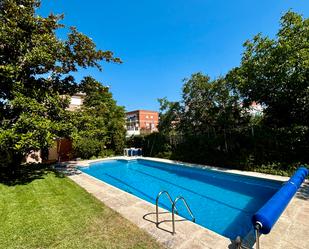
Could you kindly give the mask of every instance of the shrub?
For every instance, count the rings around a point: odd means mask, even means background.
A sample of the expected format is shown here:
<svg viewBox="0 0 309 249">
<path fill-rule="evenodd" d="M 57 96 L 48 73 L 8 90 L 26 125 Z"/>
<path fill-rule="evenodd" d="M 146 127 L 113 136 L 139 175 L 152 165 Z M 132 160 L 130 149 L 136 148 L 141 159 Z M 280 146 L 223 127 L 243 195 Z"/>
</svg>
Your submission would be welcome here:
<svg viewBox="0 0 309 249">
<path fill-rule="evenodd" d="M 88 159 L 92 157 L 96 157 L 101 154 L 103 150 L 104 152 L 104 143 L 96 139 L 90 138 L 78 138 L 73 140 L 73 145 L 74 153 L 76 157 L 80 157 L 84 159 Z"/>
</svg>

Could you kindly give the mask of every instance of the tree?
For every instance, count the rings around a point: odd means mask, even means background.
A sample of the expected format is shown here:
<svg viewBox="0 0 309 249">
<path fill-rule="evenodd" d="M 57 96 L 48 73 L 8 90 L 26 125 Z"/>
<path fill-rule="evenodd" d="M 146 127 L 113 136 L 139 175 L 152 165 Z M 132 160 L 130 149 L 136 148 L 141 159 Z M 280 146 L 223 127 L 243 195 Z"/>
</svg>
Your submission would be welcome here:
<svg viewBox="0 0 309 249">
<path fill-rule="evenodd" d="M 277 35 L 276 39 L 271 39 L 260 34 L 256 35 L 252 40 L 248 40 L 244 45 L 245 49 L 240 66 L 235 68 L 228 74 L 227 78 L 241 94 L 246 105 L 250 105 L 254 101 L 260 103 L 265 107 L 264 112 L 264 119 L 266 124 L 271 127 L 309 126 L 309 23 L 309 19 L 302 18 L 299 14 L 289 11 L 281 19 L 281 27 Z"/>
<path fill-rule="evenodd" d="M 89 158 L 92 156 L 103 156 L 109 153 L 121 153 L 124 146 L 125 136 L 125 115 L 124 108 L 117 105 L 110 92 L 109 89 L 91 77 L 85 77 L 79 86 L 80 91 L 86 94 L 86 96 L 82 107 L 80 111 L 74 113 L 74 125 L 77 129 L 73 134 L 74 139 L 73 144 L 76 155 L 83 158 Z"/>
<path fill-rule="evenodd" d="M 247 122 L 247 117 L 241 108 L 240 104 L 239 97 L 233 90 L 223 77 L 212 81 L 208 76 L 198 73 L 197 73 L 192 75 L 190 79 L 184 81 L 182 101 L 183 105 L 181 123 L 180 127 L 184 133 L 204 134 L 210 131 L 213 132 L 224 132 L 228 129 L 235 128 Z"/>
<path fill-rule="evenodd" d="M 247 127 L 250 120 L 248 113 L 242 107 L 239 95 L 225 79 L 221 77 L 212 81 L 208 76 L 201 73 L 194 73 L 189 79 L 185 79 L 182 91 L 182 100 L 178 102 L 169 102 L 166 98 L 160 99 L 160 116 L 159 131 L 168 138 L 161 139 L 161 147 L 164 148 L 163 154 L 178 159 L 188 161 L 214 163 L 221 163 L 236 151 L 240 146 L 237 139 L 240 130 Z M 167 151 L 171 149 L 174 151 Z"/>
<path fill-rule="evenodd" d="M 242 58 L 240 66 L 235 68 L 228 73 L 227 79 L 242 96 L 245 106 L 249 105 L 254 101 L 260 104 L 264 107 L 263 115 L 255 137 L 255 147 L 260 147 L 259 151 L 263 152 L 256 158 L 274 162 L 275 161 L 291 164 L 297 162 L 308 162 L 309 113 L 309 20 L 294 12 L 289 11 L 281 17 L 281 26 L 275 39 L 271 39 L 258 34 L 251 40 L 246 41 L 244 45 L 245 49 Z"/>
<path fill-rule="evenodd" d="M 68 99 L 62 96 L 73 94 L 76 90 L 77 84 L 72 74 L 80 68 L 95 67 L 101 70 L 100 61 L 113 62 L 120 62 L 120 59 L 114 57 L 112 52 L 108 51 L 97 50 L 93 41 L 75 28 L 71 27 L 66 40 L 60 39 L 56 36 L 56 30 L 65 26 L 60 23 L 64 16 L 51 14 L 47 17 L 40 17 L 35 11 L 40 5 L 40 1 L 32 0 L 1 0 L 0 5 L 0 154 L 5 164 L 17 165 L 26 154 L 33 150 L 37 150 L 48 147 L 54 138 L 61 136 L 68 136 L 74 128 L 68 121 L 70 116 L 65 109 L 68 104 Z"/>
<path fill-rule="evenodd" d="M 178 102 L 170 102 L 164 98 L 160 100 L 161 107 L 160 120 L 160 135 L 169 136 L 173 130 L 180 138 L 174 143 L 167 139 L 163 140 L 164 148 L 155 153 L 166 152 L 165 148 L 171 149 L 168 154 L 174 159 L 193 162 L 199 162 L 217 165 L 222 165 L 250 169 L 254 166 L 270 167 L 270 169 L 291 170 L 300 163 L 308 164 L 309 115 L 309 20 L 289 10 L 281 19 L 281 27 L 275 39 L 264 37 L 260 34 L 244 44 L 245 50 L 243 54 L 240 66 L 233 69 L 225 76 L 212 80 L 206 75 L 199 73 L 194 74 L 188 79 L 184 80 L 182 100 Z M 251 116 L 249 110 L 254 101 L 263 106 L 263 114 L 259 116 Z M 175 128 L 171 129 L 172 122 L 177 120 Z M 144 145 L 151 140 L 144 138 Z"/>
<path fill-rule="evenodd" d="M 176 130 L 180 120 L 180 112 L 181 108 L 179 102 L 172 102 L 168 101 L 166 97 L 164 98 L 158 99 L 160 106 L 159 122 L 158 127 L 159 132 L 163 133 L 168 134 Z"/>
</svg>

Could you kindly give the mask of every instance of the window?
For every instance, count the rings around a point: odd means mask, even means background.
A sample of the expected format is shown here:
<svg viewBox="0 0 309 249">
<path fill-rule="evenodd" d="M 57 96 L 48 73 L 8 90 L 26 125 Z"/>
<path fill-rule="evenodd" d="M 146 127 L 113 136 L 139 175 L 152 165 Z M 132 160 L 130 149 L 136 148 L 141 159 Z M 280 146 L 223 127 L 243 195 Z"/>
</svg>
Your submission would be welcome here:
<svg viewBox="0 0 309 249">
<path fill-rule="evenodd" d="M 71 104 L 74 105 L 81 105 L 82 103 L 82 101 L 80 97 L 76 96 L 72 96 L 71 99 Z"/>
</svg>

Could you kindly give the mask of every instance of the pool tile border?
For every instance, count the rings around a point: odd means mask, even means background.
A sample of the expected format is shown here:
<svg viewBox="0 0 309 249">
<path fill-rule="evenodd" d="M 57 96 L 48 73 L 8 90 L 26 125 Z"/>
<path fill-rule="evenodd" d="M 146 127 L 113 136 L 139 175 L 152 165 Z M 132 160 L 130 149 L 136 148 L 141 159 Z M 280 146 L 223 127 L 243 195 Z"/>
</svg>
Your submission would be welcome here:
<svg viewBox="0 0 309 249">
<path fill-rule="evenodd" d="M 161 208 L 159 210 L 160 214 L 160 220 L 165 222 L 160 223 L 159 228 L 156 227 L 155 220 L 155 205 L 152 204 L 133 195 L 106 183 L 76 169 L 76 166 L 89 166 L 90 163 L 108 160 L 134 160 L 140 157 L 112 157 L 103 159 L 68 162 L 66 170 L 68 177 L 98 199 L 130 221 L 153 236 L 157 241 L 167 248 L 187 249 L 200 248 L 235 248 L 235 244 L 228 239 L 199 225 L 189 221 L 184 221 L 181 217 L 177 216 L 176 229 L 176 235 L 171 235 L 171 214 Z M 309 198 L 309 183 L 306 181 L 291 202 L 280 218 L 270 234 L 266 236 L 261 236 L 260 242 L 262 248 L 280 249 L 293 248 L 297 248 L 304 249 L 309 248 L 309 223 L 304 221 L 304 217 L 309 218 L 309 207 L 307 207 Z M 289 177 L 277 176 L 254 172 L 247 172 L 203 165 L 189 164 L 165 159 L 141 157 L 141 159 L 168 163 L 176 163 L 184 166 L 208 169 L 235 174 L 243 175 L 285 182 Z"/>
</svg>

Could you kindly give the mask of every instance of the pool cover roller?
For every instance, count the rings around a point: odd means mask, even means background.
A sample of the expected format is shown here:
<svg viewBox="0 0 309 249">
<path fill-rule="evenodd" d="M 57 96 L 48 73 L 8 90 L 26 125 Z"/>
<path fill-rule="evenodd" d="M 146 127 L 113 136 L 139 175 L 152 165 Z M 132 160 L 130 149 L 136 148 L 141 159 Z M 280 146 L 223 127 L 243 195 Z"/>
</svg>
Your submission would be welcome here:
<svg viewBox="0 0 309 249">
<path fill-rule="evenodd" d="M 259 225 L 260 232 L 264 234 L 268 234 L 290 201 L 309 173 L 308 169 L 305 167 L 299 167 L 292 177 L 279 189 L 267 203 L 254 214 L 252 218 L 252 222 L 254 226 Z"/>
</svg>

